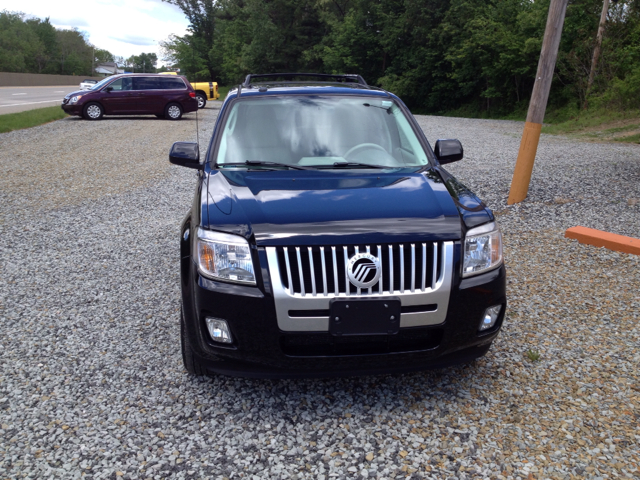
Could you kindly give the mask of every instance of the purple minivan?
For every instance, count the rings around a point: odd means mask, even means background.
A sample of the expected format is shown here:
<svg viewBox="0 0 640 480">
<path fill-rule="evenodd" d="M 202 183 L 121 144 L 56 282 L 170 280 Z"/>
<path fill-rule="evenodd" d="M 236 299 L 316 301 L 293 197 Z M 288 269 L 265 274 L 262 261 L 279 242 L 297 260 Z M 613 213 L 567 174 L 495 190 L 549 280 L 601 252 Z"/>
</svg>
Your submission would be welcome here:
<svg viewBox="0 0 640 480">
<path fill-rule="evenodd" d="M 88 120 L 99 120 L 105 115 L 139 115 L 150 114 L 171 120 L 177 120 L 181 118 L 182 114 L 197 111 L 198 105 L 195 92 L 185 77 L 154 74 L 123 74 L 108 77 L 98 83 L 89 90 L 76 91 L 65 96 L 61 106 L 66 113 L 83 117 Z"/>
</svg>

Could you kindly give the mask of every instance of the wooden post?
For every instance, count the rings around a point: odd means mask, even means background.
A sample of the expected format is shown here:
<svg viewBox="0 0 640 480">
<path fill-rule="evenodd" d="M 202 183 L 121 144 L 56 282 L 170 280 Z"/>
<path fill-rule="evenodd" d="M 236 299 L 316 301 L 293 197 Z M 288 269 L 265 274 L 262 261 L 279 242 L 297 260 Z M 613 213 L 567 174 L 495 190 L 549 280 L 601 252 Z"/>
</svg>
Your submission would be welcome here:
<svg viewBox="0 0 640 480">
<path fill-rule="evenodd" d="M 551 0 L 537 72 L 528 112 L 508 198 L 508 205 L 520 202 L 526 198 L 531 178 L 536 153 L 554 71 L 568 0 Z"/>
</svg>

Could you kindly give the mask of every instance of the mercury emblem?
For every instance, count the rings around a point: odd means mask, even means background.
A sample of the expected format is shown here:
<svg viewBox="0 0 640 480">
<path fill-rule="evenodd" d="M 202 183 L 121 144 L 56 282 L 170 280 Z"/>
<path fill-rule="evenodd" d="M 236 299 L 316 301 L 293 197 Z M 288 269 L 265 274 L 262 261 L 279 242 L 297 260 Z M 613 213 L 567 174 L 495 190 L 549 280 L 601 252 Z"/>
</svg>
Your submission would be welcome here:
<svg viewBox="0 0 640 480">
<path fill-rule="evenodd" d="M 373 286 L 379 281 L 381 274 L 380 260 L 376 257 L 368 253 L 358 253 L 350 258 L 347 267 L 348 278 L 353 285 L 359 288 L 368 288 Z"/>
</svg>

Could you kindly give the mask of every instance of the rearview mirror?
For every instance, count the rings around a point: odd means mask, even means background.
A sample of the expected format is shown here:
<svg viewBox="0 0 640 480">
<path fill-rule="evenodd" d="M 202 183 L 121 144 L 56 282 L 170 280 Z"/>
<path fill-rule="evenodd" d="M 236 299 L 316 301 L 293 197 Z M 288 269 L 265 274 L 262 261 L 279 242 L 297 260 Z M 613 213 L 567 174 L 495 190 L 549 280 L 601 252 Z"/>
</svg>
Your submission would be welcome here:
<svg viewBox="0 0 640 480">
<path fill-rule="evenodd" d="M 456 139 L 440 139 L 436 141 L 434 152 L 440 164 L 446 164 L 461 160 L 463 157 L 463 148 L 460 141 Z"/>
<path fill-rule="evenodd" d="M 169 158 L 170 163 L 190 168 L 194 168 L 200 170 L 204 169 L 204 165 L 200 163 L 199 146 L 197 143 L 189 142 L 175 142 L 171 148 Z"/>
</svg>

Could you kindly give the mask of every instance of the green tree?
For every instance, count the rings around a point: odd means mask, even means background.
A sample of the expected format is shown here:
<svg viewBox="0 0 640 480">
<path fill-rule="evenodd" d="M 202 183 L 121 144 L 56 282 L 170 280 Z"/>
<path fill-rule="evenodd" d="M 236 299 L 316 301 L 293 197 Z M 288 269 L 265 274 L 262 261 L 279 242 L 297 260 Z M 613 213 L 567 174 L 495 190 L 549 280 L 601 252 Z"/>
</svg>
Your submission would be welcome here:
<svg viewBox="0 0 640 480">
<path fill-rule="evenodd" d="M 142 53 L 139 55 L 135 55 L 128 58 L 125 62 L 126 67 L 134 73 L 155 73 L 158 59 L 156 53 Z"/>
<path fill-rule="evenodd" d="M 37 35 L 24 21 L 24 14 L 2 11 L 0 14 L 0 71 L 11 72 L 29 72 L 35 70 L 37 63 L 35 59 L 44 54 L 46 48 Z"/>
<path fill-rule="evenodd" d="M 221 72 L 219 59 L 210 55 L 211 49 L 215 42 L 217 17 L 220 9 L 220 2 L 213 0 L 162 0 L 177 6 L 182 10 L 189 22 L 189 34 L 182 37 L 172 36 L 161 45 L 164 50 L 164 56 L 175 59 L 175 63 L 180 65 L 181 70 L 187 71 L 195 76 L 211 79 L 219 78 Z"/>
<path fill-rule="evenodd" d="M 102 49 L 98 48 L 95 48 L 94 53 L 94 59 L 95 63 L 115 62 L 115 58 L 113 54 L 107 50 Z"/>
<path fill-rule="evenodd" d="M 55 69 L 56 60 L 58 56 L 58 49 L 56 30 L 51 24 L 48 18 L 42 20 L 38 18 L 32 18 L 25 21 L 30 28 L 38 37 L 43 47 L 38 50 L 35 55 L 34 60 L 37 67 L 37 73 L 43 73 L 50 69 Z"/>
<path fill-rule="evenodd" d="M 59 47 L 58 51 L 60 64 L 59 73 L 69 75 L 90 75 L 92 62 L 92 47 L 89 46 L 83 34 L 76 29 L 56 30 L 57 43 Z"/>
</svg>

